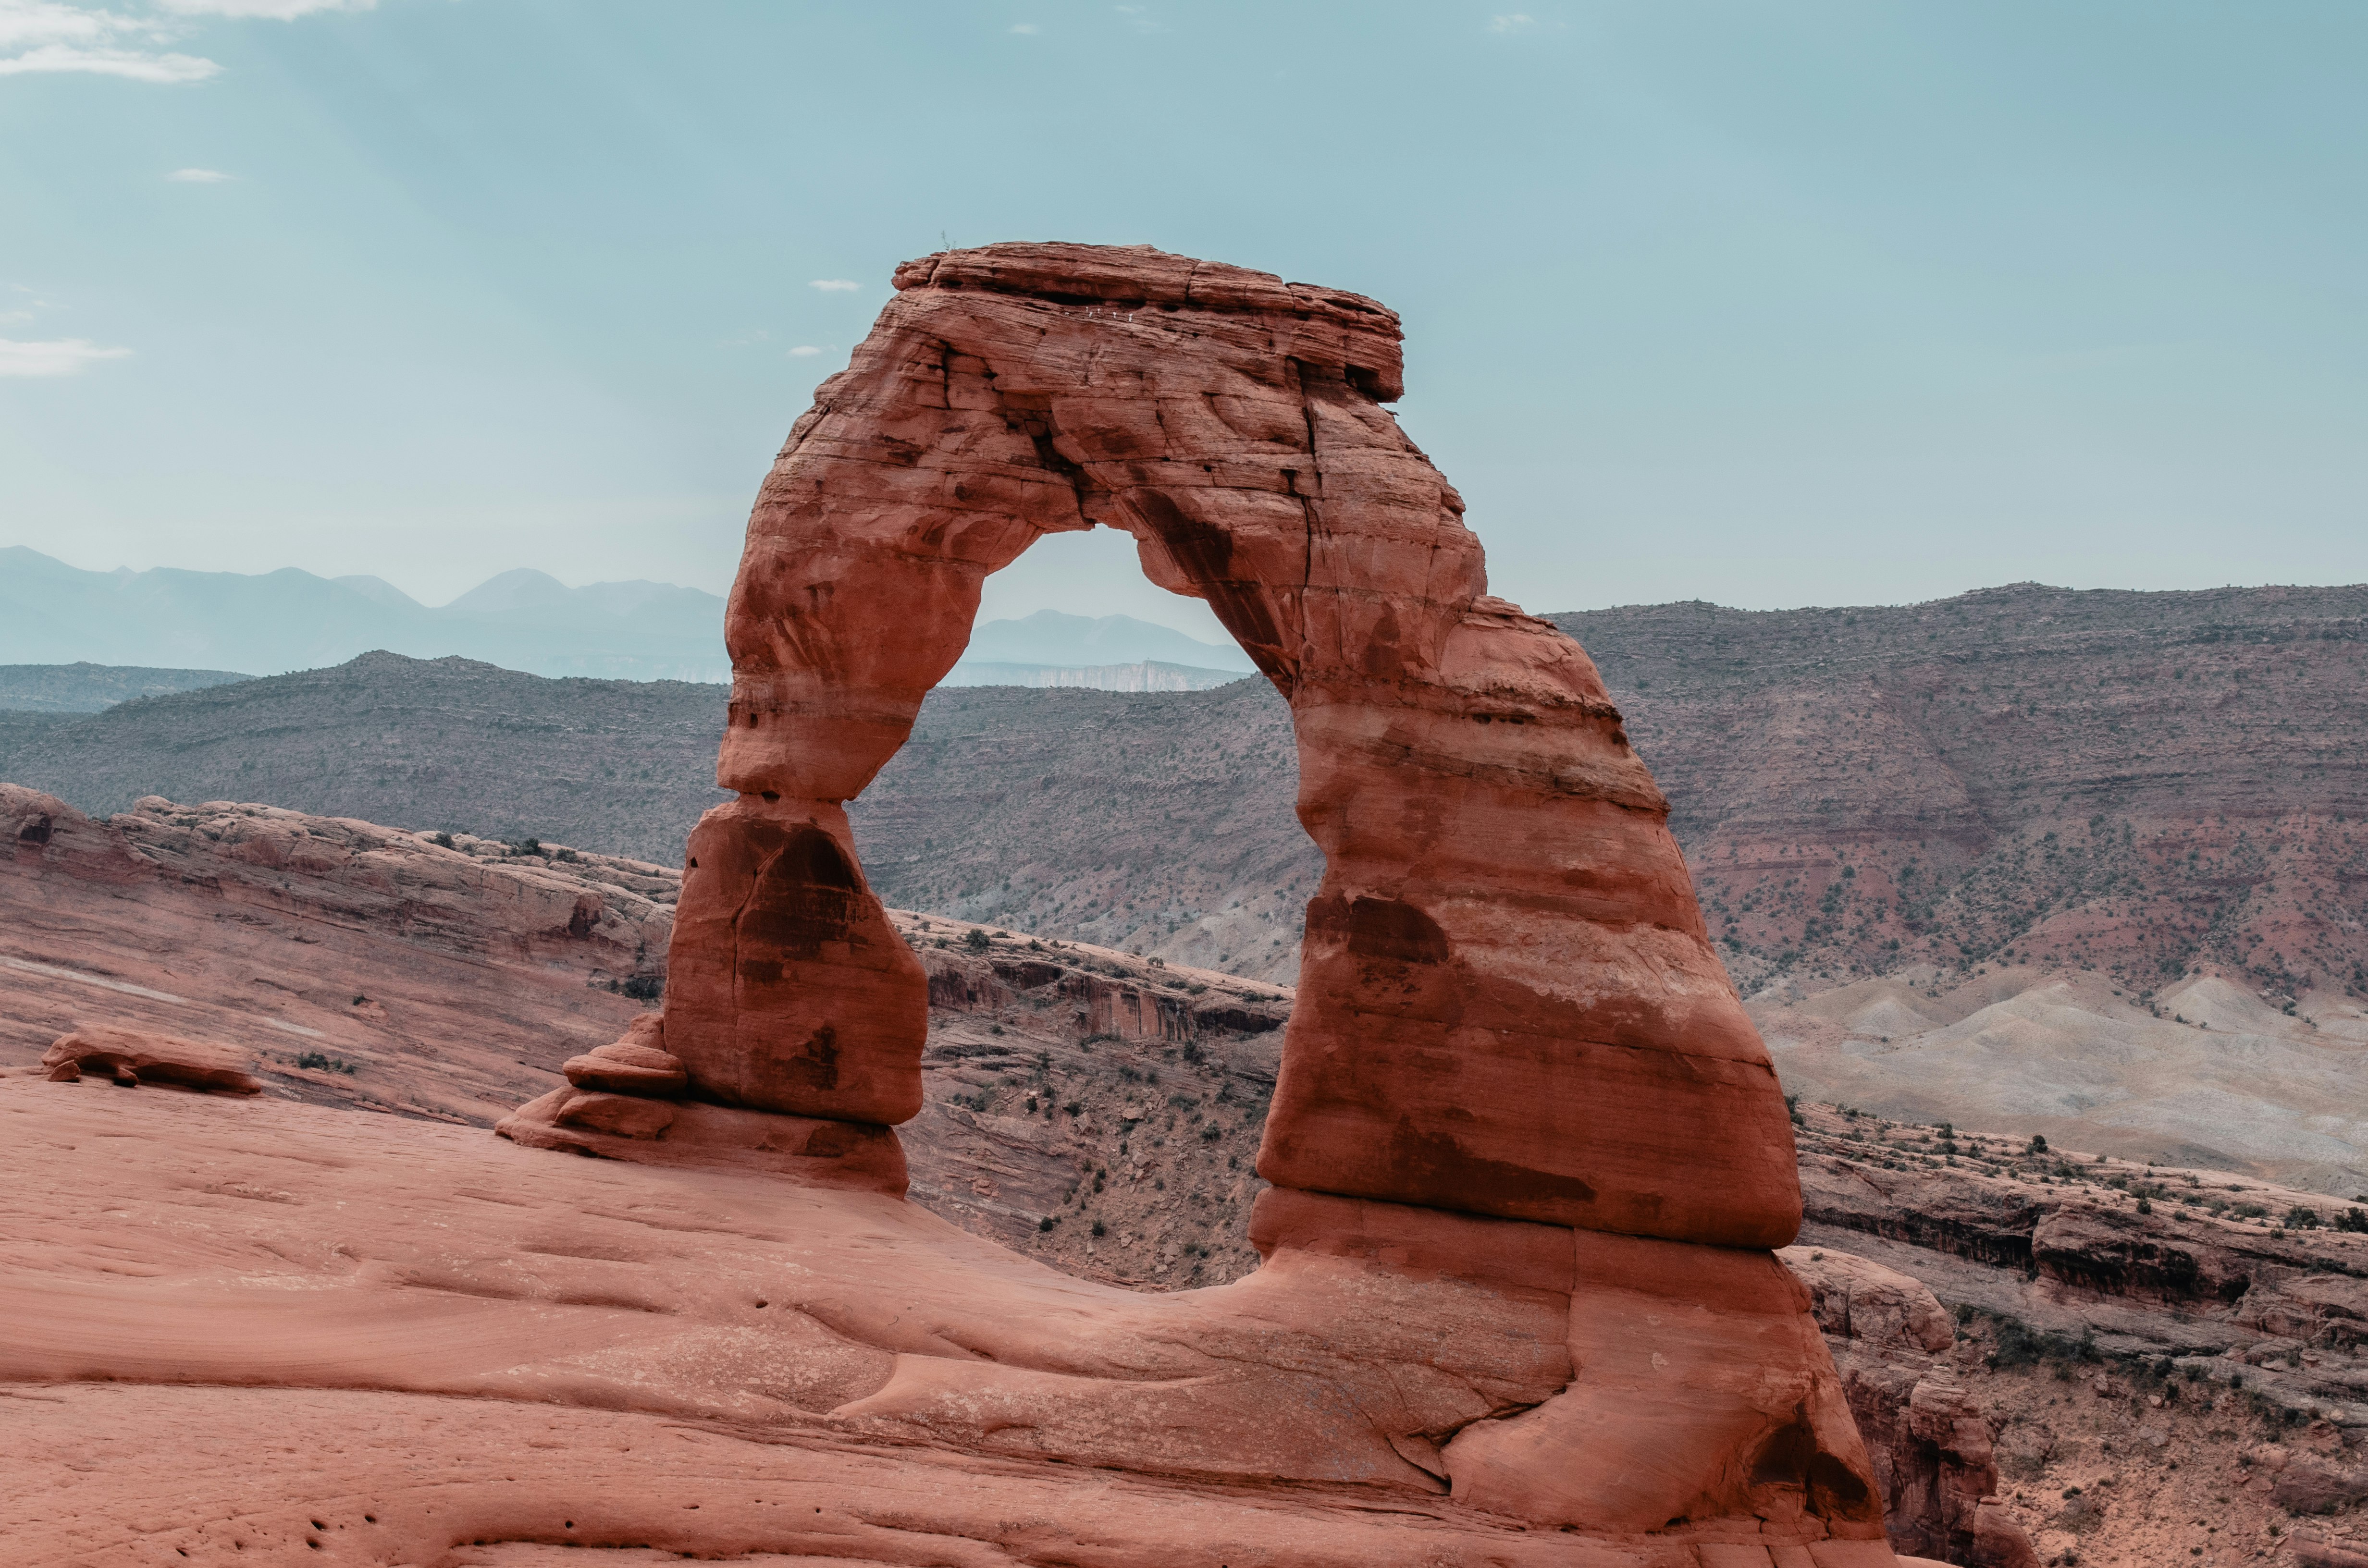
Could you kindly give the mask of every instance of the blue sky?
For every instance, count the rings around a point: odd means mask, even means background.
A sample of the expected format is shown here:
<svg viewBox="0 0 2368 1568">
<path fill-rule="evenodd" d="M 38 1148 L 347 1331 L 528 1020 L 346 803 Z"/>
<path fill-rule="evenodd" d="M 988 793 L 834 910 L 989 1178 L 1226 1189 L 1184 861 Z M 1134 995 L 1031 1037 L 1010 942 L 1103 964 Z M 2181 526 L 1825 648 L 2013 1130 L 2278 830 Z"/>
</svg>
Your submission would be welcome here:
<svg viewBox="0 0 2368 1568">
<path fill-rule="evenodd" d="M 575 0 L 0 0 L 0 536 L 81 564 L 373 572 L 433 602 L 517 564 L 579 582 L 636 575 L 723 588 L 756 485 L 792 420 L 869 325 L 897 260 L 953 244 L 1046 237 L 1154 244 L 1375 294 L 1408 325 L 1406 426 L 1465 494 L 1498 591 L 1541 610 L 1697 597 L 1751 607 L 1914 600 L 2014 579 L 2146 588 L 2368 578 L 2368 9 L 2356 4 L 750 4 Z M 990 609 L 1128 610 L 1205 632 L 1209 622 L 1135 579 L 1120 540 L 1058 540 L 996 581 Z"/>
</svg>

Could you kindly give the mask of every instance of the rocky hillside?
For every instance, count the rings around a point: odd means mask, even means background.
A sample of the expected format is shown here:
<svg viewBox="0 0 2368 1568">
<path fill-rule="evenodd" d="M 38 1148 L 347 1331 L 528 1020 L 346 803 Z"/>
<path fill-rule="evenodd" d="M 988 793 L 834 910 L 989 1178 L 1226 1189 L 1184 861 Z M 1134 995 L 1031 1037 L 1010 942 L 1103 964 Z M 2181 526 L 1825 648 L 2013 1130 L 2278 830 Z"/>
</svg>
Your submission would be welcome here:
<svg viewBox="0 0 2368 1568">
<path fill-rule="evenodd" d="M 2228 1564 L 2270 1558 L 2325 1568 L 2353 1568 L 2368 1535 L 2358 1504 L 2368 1495 L 2368 1209 L 2210 1171 L 2148 1165 L 2051 1146 L 2044 1138 L 1975 1136 L 1946 1124 L 1910 1124 L 1803 1103 L 1796 1119 L 1808 1222 L 1787 1256 L 1810 1282 L 1879 1466 L 1946 1482 L 1961 1459 L 1996 1469 L 2001 1515 L 2036 1544 L 2039 1562 L 2101 1568 L 2154 1568 L 2175 1561 Z M 1912 1278 L 1951 1311 L 1949 1323 L 1898 1324 L 1896 1299 L 1853 1315 L 1833 1288 L 1885 1269 Z M 1902 1377 L 1899 1340 L 1913 1335 L 1938 1353 Z M 1981 1424 L 1969 1453 L 1961 1415 Z"/>
<path fill-rule="evenodd" d="M 2144 994 L 2205 969 L 2241 976 L 2278 1000 L 2368 992 L 2368 588 L 2238 589 L 2178 594 L 2079 592 L 2021 585 L 1912 607 L 1750 613 L 1695 603 L 1556 617 L 1594 654 L 1667 793 L 1707 910 L 1747 992 L 1776 981 L 1815 985 L 1926 964 L 1958 972 L 2003 962 L 2095 971 Z"/>
<path fill-rule="evenodd" d="M 544 678 L 458 658 L 416 660 L 381 651 L 328 668 L 126 701 L 84 719 L 0 730 L 0 778 L 59 796 L 87 813 L 112 814 L 152 794 L 180 801 L 264 801 L 307 812 L 513 840 L 543 838 L 678 866 L 689 827 L 706 807 L 727 797 L 712 786 L 713 752 L 723 722 L 724 687 L 677 683 Z"/>
<path fill-rule="evenodd" d="M 122 1024 L 247 1050 L 279 1093 L 309 1101 L 484 1125 L 553 1085 L 566 1057 L 613 1039 L 658 991 L 678 874 L 649 864 L 575 852 L 521 856 L 500 843 L 457 837 L 447 842 L 370 824 L 237 803 L 189 808 L 154 797 L 108 822 L 94 822 L 53 798 L 0 784 L 0 1062 L 27 1065 L 77 1023 Z"/>
<path fill-rule="evenodd" d="M 1746 993 L 1778 1006 L 1884 975 L 1929 992 L 2009 973 L 2032 985 L 2085 974 L 2151 1006 L 2202 980 L 2228 984 L 2300 1019 L 2334 1024 L 2368 992 L 2368 587 L 2093 594 L 2020 585 L 1913 607 L 1758 613 L 1680 604 L 1557 617 L 1596 656 L 1660 780 L 1729 966 Z M 1256 679 L 1205 693 L 947 688 L 931 695 L 910 744 L 853 809 L 872 877 L 890 902 L 1287 982 L 1295 974 L 1300 908 L 1321 867 L 1292 812 L 1296 770 L 1281 699 Z M 536 835 L 670 863 L 708 802 L 723 689 L 670 683 L 549 681 L 457 660 L 415 661 L 379 653 L 337 668 L 134 702 L 73 722 L 0 723 L 0 774 L 104 812 L 153 791 L 182 799 L 266 799 L 311 811 L 515 839 Z M 1875 1029 L 1870 1043 L 1905 1044 L 1931 1029 Z"/>
<path fill-rule="evenodd" d="M 1262 679 L 1205 692 L 1141 693 L 951 687 L 931 694 L 908 744 L 852 810 L 870 874 L 886 901 L 1261 977 L 1295 977 L 1300 912 L 1320 872 L 1320 858 L 1292 813 L 1297 775 L 1286 710 Z M 0 777 L 57 795 L 87 812 L 114 813 L 152 793 L 183 801 L 265 800 L 305 812 L 523 842 L 533 837 L 677 865 L 699 813 L 726 797 L 712 784 L 726 688 L 681 683 L 547 679 L 456 658 L 423 661 L 376 652 L 343 665 L 123 704 L 86 718 L 0 711 Z"/>
<path fill-rule="evenodd" d="M 1292 812 L 1298 774 L 1288 710 L 1267 681 L 1252 678 L 1207 693 L 1133 694 L 981 687 L 932 693 L 909 741 L 851 811 L 870 876 L 888 902 L 1286 983 L 1296 977 L 1302 913 L 1322 873 L 1322 858 Z"/>
</svg>

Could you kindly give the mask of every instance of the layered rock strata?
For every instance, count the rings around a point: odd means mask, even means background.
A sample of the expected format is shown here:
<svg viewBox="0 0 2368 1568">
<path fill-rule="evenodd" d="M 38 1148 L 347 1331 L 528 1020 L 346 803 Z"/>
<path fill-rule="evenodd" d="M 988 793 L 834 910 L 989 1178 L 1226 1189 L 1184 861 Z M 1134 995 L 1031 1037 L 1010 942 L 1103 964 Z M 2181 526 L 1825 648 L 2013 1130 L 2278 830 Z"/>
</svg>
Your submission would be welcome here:
<svg viewBox="0 0 2368 1568">
<path fill-rule="evenodd" d="M 1381 406 L 1401 391 L 1397 318 L 1370 300 L 1145 249 L 1006 244 L 907 264 L 873 333 L 797 425 L 758 497 L 727 619 L 736 677 L 717 779 L 737 794 L 693 832 L 670 953 L 662 1051 L 686 1076 L 670 1102 L 614 1092 L 609 1066 L 571 1062 L 572 1086 L 514 1118 L 513 1136 L 554 1137 L 569 1124 L 629 1159 L 640 1142 L 685 1157 L 672 1103 L 883 1131 L 919 1109 L 928 983 L 863 877 L 845 810 L 908 735 L 924 695 L 961 656 L 985 578 L 1043 534 L 1108 525 L 1132 533 L 1153 582 L 1205 599 L 1291 705 L 1300 759 L 1299 816 L 1326 857 L 1259 1162 L 1261 1270 L 1210 1301 L 1178 1297 L 1179 1325 L 1245 1307 L 1273 1322 L 1323 1316 L 1328 1341 L 1396 1335 L 1373 1312 L 1427 1317 L 1481 1290 L 1516 1356 L 1488 1349 L 1448 1388 L 1419 1379 L 1383 1398 L 1237 1403 L 1172 1391 L 1147 1403 L 991 1359 L 918 1361 L 834 1417 L 993 1452 L 1092 1431 L 1097 1462 L 1179 1474 L 1238 1471 L 1451 1493 L 1470 1507 L 1616 1539 L 1711 1527 L 1827 1561 L 1889 1562 L 1871 1468 L 1801 1286 L 1771 1256 L 1800 1221 L 1790 1123 L 1767 1055 L 1712 951 L 1657 791 L 1586 654 L 1547 623 L 1492 597 L 1459 498 Z M 1372 1433 L 1387 1437 L 1388 1461 L 1355 1459 Z M 1343 1267 L 1371 1304 L 1344 1308 Z"/>
</svg>

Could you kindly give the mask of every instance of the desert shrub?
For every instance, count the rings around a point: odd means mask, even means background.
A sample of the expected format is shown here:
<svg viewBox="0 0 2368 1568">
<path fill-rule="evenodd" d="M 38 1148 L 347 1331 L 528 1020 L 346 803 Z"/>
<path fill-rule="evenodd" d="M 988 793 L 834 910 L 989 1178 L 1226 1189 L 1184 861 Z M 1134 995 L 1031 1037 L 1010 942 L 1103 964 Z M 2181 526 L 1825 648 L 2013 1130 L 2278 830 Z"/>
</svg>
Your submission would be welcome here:
<svg viewBox="0 0 2368 1568">
<path fill-rule="evenodd" d="M 663 977 L 645 974 L 637 974 L 625 979 L 620 988 L 622 995 L 639 1001 L 654 1001 L 662 997 L 665 983 Z"/>
<path fill-rule="evenodd" d="M 984 952 L 990 947 L 990 939 L 984 929 L 973 928 L 965 934 L 963 940 L 965 946 L 973 952 Z"/>
</svg>

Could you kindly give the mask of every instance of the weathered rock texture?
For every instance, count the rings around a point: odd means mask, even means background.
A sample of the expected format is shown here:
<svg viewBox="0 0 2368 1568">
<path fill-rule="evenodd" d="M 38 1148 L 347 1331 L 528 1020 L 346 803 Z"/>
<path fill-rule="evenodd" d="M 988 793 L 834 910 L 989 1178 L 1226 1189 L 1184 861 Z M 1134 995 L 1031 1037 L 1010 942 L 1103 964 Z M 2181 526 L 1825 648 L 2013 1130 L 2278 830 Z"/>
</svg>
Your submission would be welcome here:
<svg viewBox="0 0 2368 1568">
<path fill-rule="evenodd" d="M 614 1037 L 644 1009 L 623 987 L 654 993 L 662 972 L 676 874 L 655 866 L 558 849 L 539 857 L 464 836 L 446 845 L 402 829 L 224 801 L 188 806 L 153 797 L 109 820 L 97 823 L 51 796 L 0 783 L 0 1064 L 30 1064 L 63 1036 L 96 1024 L 221 1047 L 278 1095 L 488 1125 L 520 1102 L 552 1086 L 564 1059 Z"/>
<path fill-rule="evenodd" d="M 1327 858 L 1261 1172 L 1278 1184 L 1678 1240 L 1764 1246 L 1788 1242 L 1796 1221 L 1789 1133 L 1765 1054 L 1710 950 L 1656 790 L 1584 653 L 1549 626 L 1486 594 L 1480 551 L 1456 496 L 1379 404 L 1400 390 L 1397 320 L 1371 301 L 1146 250 L 1005 245 L 910 264 L 873 334 L 797 426 L 758 498 L 726 629 L 737 676 L 718 780 L 742 794 L 694 834 L 672 964 L 666 1037 L 701 1087 L 743 1105 L 801 1114 L 900 1120 L 918 1098 L 918 973 L 862 884 L 843 809 L 904 742 L 924 695 L 962 653 L 984 580 L 1043 533 L 1105 524 L 1131 531 L 1154 582 L 1206 599 L 1292 705 L 1301 757 L 1300 816 Z"/>
<path fill-rule="evenodd" d="M 1349 1222 L 1277 1223 L 1269 1267 L 1224 1289 L 1145 1295 L 1059 1275 L 894 1199 L 752 1173 L 554 1157 L 468 1130 L 260 1097 L 139 1093 L 13 1075 L 0 1086 L 0 1476 L 11 1565 L 158 1562 L 568 1563 L 561 1548 L 650 1549 L 708 1560 L 1153 1568 L 1181 1562 L 1325 1568 L 1486 1563 L 1556 1568 L 1888 1568 L 1879 1541 L 1786 1538 L 1756 1519 L 1706 1518 L 1618 1542 L 1578 1538 L 1459 1503 L 1434 1473 L 1441 1437 L 1545 1400 L 1568 1378 L 1572 1254 L 1555 1247 L 1475 1248 L 1474 1233 L 1554 1239 L 1553 1228 L 1314 1197 L 1301 1202 L 1358 1210 Z"/>
<path fill-rule="evenodd" d="M 2001 1503 L 1990 1423 L 1944 1358 L 1957 1338 L 1949 1314 L 1928 1289 L 1912 1278 L 1848 1253 L 1795 1245 L 1779 1256 L 1811 1291 L 1816 1321 L 1832 1346 L 1853 1415 L 1870 1450 L 1885 1500 L 1888 1538 L 1901 1551 L 1976 1568 L 2036 1568 L 2037 1558 L 2028 1536 Z"/>
<path fill-rule="evenodd" d="M 1372 301 L 1148 250 L 1021 244 L 938 256 L 898 270 L 899 297 L 795 429 L 759 494 L 727 619 L 736 679 L 717 778 L 739 799 L 708 812 L 691 837 L 670 958 L 662 1047 L 688 1071 L 686 1096 L 780 1119 L 887 1126 L 919 1109 L 928 982 L 863 878 L 845 810 L 907 737 L 925 694 L 961 656 L 985 578 L 1045 533 L 1106 525 L 1130 531 L 1154 582 L 1206 599 L 1290 705 L 1300 759 L 1299 817 L 1326 857 L 1259 1165 L 1262 1269 L 1235 1287 L 1262 1300 L 1343 1257 L 1417 1281 L 1414 1305 L 1351 1311 L 1333 1336 L 1379 1331 L 1369 1312 L 1429 1313 L 1474 1280 L 1508 1304 L 1535 1354 L 1461 1377 L 1485 1397 L 1406 1385 L 1366 1417 L 1397 1459 L 1373 1469 L 1328 1416 L 1271 1429 L 1226 1399 L 1159 1403 L 1145 1426 L 1092 1389 L 1047 1385 L 1008 1365 L 917 1364 L 841 1412 L 1000 1453 L 1010 1431 L 1099 1430 L 1094 1462 L 1186 1472 L 1243 1462 L 1262 1472 L 1401 1484 L 1429 1478 L 1480 1509 L 1632 1539 L 1718 1519 L 1789 1546 L 1848 1539 L 1883 1561 L 1881 1499 L 1803 1289 L 1770 1256 L 1800 1221 L 1790 1125 L 1767 1055 L 1712 951 L 1657 791 L 1584 653 L 1550 625 L 1491 597 L 1460 500 L 1380 406 L 1400 391 L 1397 320 Z M 615 1154 L 675 1139 L 659 1102 L 572 1087 L 505 1125 L 536 1140 L 586 1117 Z"/>
<path fill-rule="evenodd" d="M 105 1075 L 120 1085 L 164 1085 L 194 1091 L 249 1095 L 261 1092 L 264 1083 L 245 1069 L 253 1063 L 246 1052 L 215 1044 L 187 1040 L 174 1036 L 112 1026 L 83 1024 L 60 1039 L 44 1054 L 41 1064 L 52 1081 L 77 1082 L 86 1075 Z"/>
</svg>

